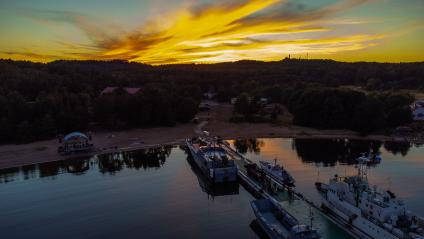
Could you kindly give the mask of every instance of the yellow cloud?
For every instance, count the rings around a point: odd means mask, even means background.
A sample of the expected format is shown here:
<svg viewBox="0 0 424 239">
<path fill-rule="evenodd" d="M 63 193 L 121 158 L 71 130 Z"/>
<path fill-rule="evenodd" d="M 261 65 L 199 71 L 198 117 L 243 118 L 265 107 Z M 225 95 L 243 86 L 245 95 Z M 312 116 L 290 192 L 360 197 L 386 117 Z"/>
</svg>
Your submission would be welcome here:
<svg viewBox="0 0 424 239">
<path fill-rule="evenodd" d="M 200 63 L 231 61 L 246 59 L 261 60 L 278 60 L 290 54 L 314 53 L 318 55 L 330 54 L 361 49 L 376 45 L 384 36 L 361 33 L 343 34 L 338 32 L 341 24 L 350 24 L 360 25 L 362 21 L 354 19 L 339 21 L 332 24 L 328 18 L 332 15 L 371 1 L 369 0 L 347 0 L 320 9 L 310 10 L 300 13 L 291 13 L 287 10 L 283 12 L 285 0 L 240 0 L 235 3 L 225 3 L 208 5 L 201 8 L 194 8 L 185 5 L 172 12 L 150 20 L 137 29 L 129 33 L 112 34 L 92 23 L 86 16 L 67 12 L 63 13 L 65 17 L 59 17 L 57 12 L 48 12 L 50 18 L 59 19 L 71 22 L 82 30 L 92 42 L 93 46 L 82 45 L 81 52 L 73 52 L 79 45 L 72 43 L 60 43 L 67 48 L 61 53 L 63 59 L 121 59 L 152 64 L 187 63 Z M 38 59 L 42 57 L 33 53 Z"/>
<path fill-rule="evenodd" d="M 294 16 L 290 17 L 272 14 L 268 16 L 266 12 L 272 7 L 284 2 L 280 0 L 249 0 L 230 5 L 213 5 L 196 12 L 189 8 L 180 9 L 170 14 L 168 20 L 173 24 L 165 24 L 166 27 L 155 32 L 151 26 L 160 26 L 158 22 L 153 20 L 134 33 L 124 37 L 110 45 L 106 45 L 101 57 L 105 59 L 123 58 L 132 61 L 137 61 L 154 64 L 204 62 L 234 61 L 243 59 L 270 60 L 280 59 L 288 54 L 308 52 L 327 53 L 360 49 L 370 46 L 369 42 L 380 38 L 372 35 L 358 35 L 339 37 L 332 37 L 300 38 L 302 33 L 328 32 L 333 30 L 326 27 L 320 26 L 322 19 L 328 14 L 343 10 L 367 1 L 351 1 L 308 13 L 315 17 L 311 20 L 304 16 Z M 281 40 L 282 34 L 296 39 L 288 40 Z M 163 21 L 163 15 L 159 19 Z"/>
</svg>

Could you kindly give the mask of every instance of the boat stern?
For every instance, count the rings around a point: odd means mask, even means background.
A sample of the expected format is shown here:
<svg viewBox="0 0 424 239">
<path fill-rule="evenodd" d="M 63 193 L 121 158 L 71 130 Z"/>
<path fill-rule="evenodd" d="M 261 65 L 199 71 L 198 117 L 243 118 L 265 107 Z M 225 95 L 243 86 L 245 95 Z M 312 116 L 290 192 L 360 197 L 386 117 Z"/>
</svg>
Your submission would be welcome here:
<svg viewBox="0 0 424 239">
<path fill-rule="evenodd" d="M 238 170 L 236 166 L 233 167 L 219 168 L 210 169 L 210 175 L 214 182 L 216 183 L 233 182 L 237 181 L 237 174 Z"/>
</svg>

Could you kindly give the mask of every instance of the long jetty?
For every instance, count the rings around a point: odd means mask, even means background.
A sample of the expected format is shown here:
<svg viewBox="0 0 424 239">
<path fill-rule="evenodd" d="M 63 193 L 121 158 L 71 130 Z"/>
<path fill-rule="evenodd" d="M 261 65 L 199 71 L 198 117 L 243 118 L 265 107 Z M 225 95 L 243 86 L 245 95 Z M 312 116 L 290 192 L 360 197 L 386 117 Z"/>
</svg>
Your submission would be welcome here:
<svg viewBox="0 0 424 239">
<path fill-rule="evenodd" d="M 238 175 L 240 182 L 254 197 L 258 198 L 262 198 L 269 199 L 287 209 L 285 206 L 270 193 L 268 191 L 265 185 L 263 185 L 255 180 L 248 176 L 247 172 L 244 166 L 248 164 L 254 163 L 252 161 L 234 149 L 228 144 L 224 144 L 224 147 L 228 153 L 238 160 L 235 161 L 238 167 Z M 268 185 L 279 190 L 286 190 L 292 198 L 294 200 L 300 200 L 306 203 L 306 205 L 310 207 L 315 209 L 326 219 L 330 221 L 345 231 L 346 233 L 355 238 L 360 239 L 361 237 L 357 232 L 349 230 L 344 224 L 339 222 L 334 216 L 327 213 L 318 205 L 312 201 L 308 199 L 301 193 L 292 188 L 282 184 L 267 175 L 266 178 Z"/>
</svg>

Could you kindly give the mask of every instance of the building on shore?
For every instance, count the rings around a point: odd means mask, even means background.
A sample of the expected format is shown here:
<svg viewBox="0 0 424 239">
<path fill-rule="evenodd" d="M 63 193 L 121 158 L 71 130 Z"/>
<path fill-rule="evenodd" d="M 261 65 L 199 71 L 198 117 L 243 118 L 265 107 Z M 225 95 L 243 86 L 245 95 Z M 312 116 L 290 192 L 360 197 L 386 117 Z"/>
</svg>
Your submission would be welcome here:
<svg viewBox="0 0 424 239">
<path fill-rule="evenodd" d="M 59 141 L 62 145 L 58 147 L 58 151 L 59 153 L 64 155 L 77 153 L 81 153 L 88 152 L 92 150 L 93 150 L 93 145 L 90 140 L 92 140 L 91 135 L 87 135 L 80 132 L 73 132 L 63 137 L 59 137 Z"/>
<path fill-rule="evenodd" d="M 115 87 L 107 86 L 109 87 L 105 87 L 100 94 L 100 95 L 111 94 L 116 92 L 120 90 L 130 95 L 134 95 L 138 93 L 141 89 L 140 87 Z"/>
<path fill-rule="evenodd" d="M 424 100 L 416 100 L 411 106 L 412 113 L 412 117 L 414 121 L 424 121 Z"/>
</svg>

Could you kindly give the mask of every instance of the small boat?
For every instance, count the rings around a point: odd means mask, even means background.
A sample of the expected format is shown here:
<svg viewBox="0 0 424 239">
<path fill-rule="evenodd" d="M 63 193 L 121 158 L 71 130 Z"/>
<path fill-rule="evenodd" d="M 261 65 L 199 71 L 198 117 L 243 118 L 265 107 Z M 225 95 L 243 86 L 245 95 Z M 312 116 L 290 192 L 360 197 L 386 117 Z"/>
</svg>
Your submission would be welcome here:
<svg viewBox="0 0 424 239">
<path fill-rule="evenodd" d="M 259 199 L 251 202 L 251 205 L 258 222 L 261 227 L 265 232 L 271 239 L 317 239 L 321 238 L 317 231 L 306 225 L 299 224 L 298 220 L 286 211 L 279 205 L 269 199 Z"/>
<path fill-rule="evenodd" d="M 264 161 L 260 161 L 260 166 L 264 173 L 272 178 L 278 182 L 282 184 L 290 187 L 294 187 L 295 181 L 291 175 L 281 166 L 276 164 L 276 163 L 273 165 L 269 163 Z"/>
</svg>

